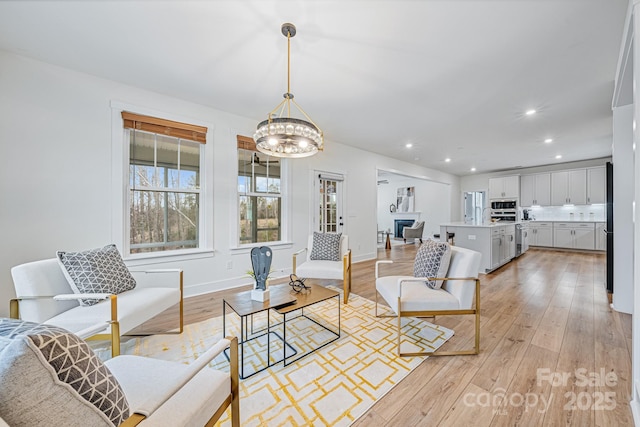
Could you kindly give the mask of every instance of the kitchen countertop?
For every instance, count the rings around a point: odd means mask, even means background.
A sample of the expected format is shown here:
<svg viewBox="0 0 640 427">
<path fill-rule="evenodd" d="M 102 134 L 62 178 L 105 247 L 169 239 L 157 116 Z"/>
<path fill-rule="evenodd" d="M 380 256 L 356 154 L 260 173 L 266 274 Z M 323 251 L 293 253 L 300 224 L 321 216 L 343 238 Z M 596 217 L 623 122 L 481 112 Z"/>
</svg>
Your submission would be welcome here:
<svg viewBox="0 0 640 427">
<path fill-rule="evenodd" d="M 460 227 L 491 228 L 500 226 L 511 225 L 523 224 L 540 223 L 558 223 L 556 222 L 565 223 L 573 222 L 576 223 L 603 223 L 607 221 L 603 220 L 582 220 L 578 219 L 570 220 L 561 220 L 558 219 L 554 220 L 523 220 L 514 222 L 510 221 L 486 222 L 463 222 L 463 221 L 443 223 L 439 226 L 450 227 Z"/>
<path fill-rule="evenodd" d="M 553 222 L 559 222 L 566 223 L 573 222 L 577 223 L 581 222 L 592 223 L 605 223 L 606 221 L 607 220 L 603 220 L 575 219 L 571 220 L 571 219 L 567 220 L 559 219 L 555 219 L 551 220 L 531 220 L 526 222 L 532 223 Z"/>
<path fill-rule="evenodd" d="M 465 222 L 459 221 L 461 222 L 455 222 L 443 223 L 439 226 L 450 227 L 464 227 L 487 228 L 491 228 L 501 226 L 513 225 L 520 224 L 529 223 L 532 221 L 518 221 L 514 222 L 510 221 L 486 222 Z"/>
</svg>

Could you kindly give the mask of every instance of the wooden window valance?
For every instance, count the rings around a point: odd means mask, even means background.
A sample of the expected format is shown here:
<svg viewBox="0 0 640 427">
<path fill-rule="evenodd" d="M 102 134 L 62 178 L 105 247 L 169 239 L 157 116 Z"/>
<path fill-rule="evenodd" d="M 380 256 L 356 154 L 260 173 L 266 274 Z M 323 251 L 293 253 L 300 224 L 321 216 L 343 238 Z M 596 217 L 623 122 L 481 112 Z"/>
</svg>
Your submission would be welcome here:
<svg viewBox="0 0 640 427">
<path fill-rule="evenodd" d="M 258 152 L 255 141 L 250 137 L 239 135 L 237 135 L 237 148 L 251 151 Z"/>
<path fill-rule="evenodd" d="M 122 111 L 122 116 L 124 124 L 124 128 L 128 128 L 150 132 L 193 141 L 205 144 L 206 140 L 207 127 L 200 126 L 179 122 Z"/>
</svg>

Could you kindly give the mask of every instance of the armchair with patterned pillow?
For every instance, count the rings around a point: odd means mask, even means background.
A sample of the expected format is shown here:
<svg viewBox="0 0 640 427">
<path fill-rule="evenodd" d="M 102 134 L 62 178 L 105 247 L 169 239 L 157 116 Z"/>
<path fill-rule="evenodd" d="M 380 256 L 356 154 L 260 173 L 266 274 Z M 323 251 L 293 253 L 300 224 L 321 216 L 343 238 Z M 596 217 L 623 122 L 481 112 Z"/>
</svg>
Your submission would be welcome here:
<svg viewBox="0 0 640 427">
<path fill-rule="evenodd" d="M 375 287 L 376 291 L 375 312 L 376 317 L 397 317 L 397 350 L 399 356 L 415 356 L 466 355 L 478 354 L 480 350 L 480 283 L 478 275 L 481 253 L 465 248 L 451 246 L 445 242 L 427 240 L 419 249 L 415 257 L 413 275 L 406 274 L 383 275 L 381 269 L 384 264 L 394 264 L 393 260 L 380 260 L 375 263 Z M 467 350 L 437 351 L 403 351 L 401 347 L 403 326 L 402 319 L 408 317 L 433 317 L 451 315 L 473 315 L 475 320 L 474 348 Z M 388 308 L 383 309 L 383 314 L 379 314 L 378 296 L 382 297 Z"/>
<path fill-rule="evenodd" d="M 314 232 L 308 239 L 308 246 L 298 251 L 293 254 L 293 273 L 301 277 L 308 278 L 342 280 L 343 284 L 343 301 L 347 305 L 349 295 L 351 288 L 351 250 L 349 249 L 348 236 L 337 233 L 324 233 Z M 297 264 L 298 256 L 306 251 L 308 253 L 305 261 L 299 265 Z"/>
<path fill-rule="evenodd" d="M 153 426 L 160 427 L 191 426 L 212 426 L 230 406 L 232 427 L 240 426 L 239 413 L 238 345 L 236 337 L 228 337 L 221 340 L 189 364 L 128 355 L 115 357 L 104 362 L 99 359 L 86 342 L 63 328 L 18 320 L 0 318 L 0 419 L 0 425 L 21 426 Z M 228 347 L 230 356 L 229 373 L 209 368 L 208 364 Z"/>
<path fill-rule="evenodd" d="M 81 252 L 57 252 L 57 258 L 41 260 L 18 265 L 11 269 L 16 295 L 10 302 L 10 314 L 12 318 L 63 327 L 84 339 L 100 339 L 111 340 L 113 356 L 120 354 L 120 336 L 130 334 L 141 325 L 169 308 L 178 305 L 179 312 L 175 331 L 181 334 L 183 327 L 183 274 L 181 269 L 128 270 L 114 244 L 103 247 Z M 141 331 L 137 329 L 140 334 L 149 334 L 157 332 Z"/>
</svg>

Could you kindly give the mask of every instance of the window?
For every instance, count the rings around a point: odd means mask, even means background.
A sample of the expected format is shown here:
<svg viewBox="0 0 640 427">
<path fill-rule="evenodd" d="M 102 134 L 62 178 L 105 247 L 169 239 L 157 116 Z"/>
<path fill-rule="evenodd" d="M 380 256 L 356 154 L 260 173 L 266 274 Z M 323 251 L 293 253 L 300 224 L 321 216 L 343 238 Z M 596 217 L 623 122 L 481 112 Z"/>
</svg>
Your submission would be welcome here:
<svg viewBox="0 0 640 427">
<path fill-rule="evenodd" d="M 238 202 L 239 224 L 239 244 L 247 244 L 267 242 L 274 242 L 282 240 L 282 214 L 281 159 L 258 152 L 252 139 L 247 137 L 238 136 Z"/>
<path fill-rule="evenodd" d="M 207 128 L 123 112 L 124 125 L 129 147 L 128 186 L 128 200 L 129 220 L 128 233 L 129 253 L 157 252 L 200 248 L 201 186 L 201 165 Z"/>
</svg>

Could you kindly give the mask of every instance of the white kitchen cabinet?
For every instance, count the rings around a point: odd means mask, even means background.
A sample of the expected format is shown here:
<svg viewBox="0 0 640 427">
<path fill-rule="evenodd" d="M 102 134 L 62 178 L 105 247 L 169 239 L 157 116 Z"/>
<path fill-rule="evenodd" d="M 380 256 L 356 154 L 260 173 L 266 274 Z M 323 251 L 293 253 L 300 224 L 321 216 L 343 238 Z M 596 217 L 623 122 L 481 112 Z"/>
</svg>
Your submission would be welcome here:
<svg viewBox="0 0 640 427">
<path fill-rule="evenodd" d="M 503 240 L 502 236 L 498 234 L 491 234 L 491 261 L 490 265 L 492 270 L 500 266 L 501 264 Z"/>
<path fill-rule="evenodd" d="M 479 267 L 479 272 L 486 273 L 494 270 L 507 263 L 515 257 L 515 224 L 503 225 L 479 225 L 475 226 L 466 224 L 450 223 L 450 224 L 441 224 L 440 229 L 441 240 L 449 233 L 455 233 L 455 245 L 476 251 L 482 254 Z"/>
<path fill-rule="evenodd" d="M 489 178 L 489 199 L 518 199 L 520 191 L 520 176 L 506 176 L 504 177 Z"/>
<path fill-rule="evenodd" d="M 515 229 L 515 225 L 508 225 L 506 226 L 502 226 L 494 227 L 491 231 L 491 268 L 494 269 L 508 262 L 515 257 L 516 250 Z"/>
<path fill-rule="evenodd" d="M 549 206 L 551 203 L 551 173 L 542 173 L 544 174 L 526 175 L 521 176 L 521 187 L 520 196 L 521 206 L 525 207 L 532 206 Z"/>
<path fill-rule="evenodd" d="M 553 226 L 551 222 L 532 222 L 529 226 L 529 242 L 530 246 L 553 247 Z"/>
<path fill-rule="evenodd" d="M 606 227 L 606 223 L 600 222 L 595 224 L 595 250 L 606 251 L 606 235 L 605 231 Z"/>
<path fill-rule="evenodd" d="M 587 204 L 600 204 L 605 203 L 606 191 L 606 167 L 597 167 L 595 168 L 587 168 Z"/>
<path fill-rule="evenodd" d="M 594 228 L 592 223 L 589 228 L 574 228 L 574 249 L 595 250 L 595 233 Z"/>
<path fill-rule="evenodd" d="M 587 203 L 587 176 L 586 169 L 576 169 L 578 170 L 560 171 L 551 173 L 551 204 L 555 206 L 560 206 L 569 204 L 578 205 L 583 205 Z"/>
<path fill-rule="evenodd" d="M 553 233 L 553 247 L 560 248 L 573 248 L 574 244 L 573 243 L 573 228 L 563 228 L 560 226 L 554 226 Z"/>
<path fill-rule="evenodd" d="M 554 223 L 553 228 L 553 247 L 590 250 L 595 250 L 595 228 L 593 222 L 576 222 L 572 223 Z"/>
</svg>

